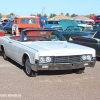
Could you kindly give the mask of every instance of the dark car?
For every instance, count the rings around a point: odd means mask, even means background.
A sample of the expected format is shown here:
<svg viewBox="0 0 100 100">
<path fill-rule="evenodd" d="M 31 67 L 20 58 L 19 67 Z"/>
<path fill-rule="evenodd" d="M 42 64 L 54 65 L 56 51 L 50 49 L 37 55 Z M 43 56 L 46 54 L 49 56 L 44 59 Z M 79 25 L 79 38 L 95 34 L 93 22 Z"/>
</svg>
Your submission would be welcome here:
<svg viewBox="0 0 100 100">
<path fill-rule="evenodd" d="M 100 30 L 95 31 L 91 32 L 91 34 L 87 36 L 82 36 L 72 37 L 72 41 L 70 41 L 70 42 L 82 45 L 90 47 L 95 49 L 96 51 L 96 56 L 99 57 L 100 57 Z"/>
<path fill-rule="evenodd" d="M 87 36 L 91 34 L 91 32 L 73 32 L 63 31 L 61 32 L 68 42 L 69 40 L 70 42 L 70 38 L 71 38 L 79 36 Z"/>
</svg>

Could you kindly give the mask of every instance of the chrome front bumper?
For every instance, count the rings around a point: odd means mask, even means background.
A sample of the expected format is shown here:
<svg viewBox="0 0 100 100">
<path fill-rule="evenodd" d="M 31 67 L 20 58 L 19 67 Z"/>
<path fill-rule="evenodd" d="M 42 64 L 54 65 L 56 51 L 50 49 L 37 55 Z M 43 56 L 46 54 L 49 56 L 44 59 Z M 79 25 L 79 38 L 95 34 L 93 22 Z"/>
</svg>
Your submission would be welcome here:
<svg viewBox="0 0 100 100">
<path fill-rule="evenodd" d="M 31 65 L 32 70 L 36 71 L 41 70 L 64 70 L 77 69 L 87 67 L 94 67 L 95 65 L 96 59 L 95 57 L 92 61 L 88 62 L 75 63 L 71 64 L 73 63 L 67 63 L 61 64 L 63 63 L 51 64 L 41 64 L 41 65 L 38 63 L 34 65 Z"/>
</svg>

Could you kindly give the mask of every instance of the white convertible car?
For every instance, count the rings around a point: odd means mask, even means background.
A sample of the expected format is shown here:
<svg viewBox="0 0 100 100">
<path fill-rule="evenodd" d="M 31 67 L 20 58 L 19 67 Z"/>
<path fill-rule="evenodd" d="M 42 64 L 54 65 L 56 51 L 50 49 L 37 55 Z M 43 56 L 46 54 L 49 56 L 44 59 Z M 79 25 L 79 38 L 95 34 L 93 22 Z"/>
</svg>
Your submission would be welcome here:
<svg viewBox="0 0 100 100">
<path fill-rule="evenodd" d="M 36 76 L 39 69 L 40 70 L 72 70 L 77 73 L 83 73 L 86 66 L 87 67 L 94 67 L 96 60 L 95 50 L 91 48 L 75 44 L 67 42 L 60 32 L 54 29 L 26 29 L 21 31 L 21 35 L 19 36 L 6 36 L 0 37 L 0 50 L 2 51 L 4 59 L 6 60 L 8 57 L 12 59 L 21 65 L 25 67 L 25 71 L 28 76 Z"/>
</svg>

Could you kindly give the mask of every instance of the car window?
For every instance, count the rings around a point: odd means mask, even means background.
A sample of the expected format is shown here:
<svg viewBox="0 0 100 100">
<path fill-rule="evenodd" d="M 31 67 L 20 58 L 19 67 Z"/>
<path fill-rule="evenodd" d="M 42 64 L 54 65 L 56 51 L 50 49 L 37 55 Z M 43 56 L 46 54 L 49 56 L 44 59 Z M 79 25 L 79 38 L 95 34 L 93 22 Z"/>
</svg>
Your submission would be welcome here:
<svg viewBox="0 0 100 100">
<path fill-rule="evenodd" d="M 43 41 L 66 41 L 66 39 L 62 36 L 64 35 L 60 34 L 61 33 L 57 31 L 47 30 L 35 31 L 29 30 L 31 31 L 27 31 L 23 34 L 21 34 L 22 39 L 21 40 L 22 42 L 27 41 L 31 41 L 29 40 L 33 41 L 32 40 L 36 41 L 40 41 L 38 40 Z M 43 38 L 41 40 L 39 39 L 36 40 L 36 37 L 37 37 L 41 38 L 39 37 Z M 30 40 L 30 38 L 31 38 L 31 39 Z M 35 39 L 34 40 L 34 38 L 35 38 Z"/>
<path fill-rule="evenodd" d="M 48 24 L 59 24 L 59 21 L 48 21 Z"/>
<path fill-rule="evenodd" d="M 53 21 L 48 21 L 48 24 L 53 24 Z"/>
<path fill-rule="evenodd" d="M 25 18 L 21 19 L 21 24 L 37 24 L 37 20 L 35 19 L 34 19 Z"/>
</svg>

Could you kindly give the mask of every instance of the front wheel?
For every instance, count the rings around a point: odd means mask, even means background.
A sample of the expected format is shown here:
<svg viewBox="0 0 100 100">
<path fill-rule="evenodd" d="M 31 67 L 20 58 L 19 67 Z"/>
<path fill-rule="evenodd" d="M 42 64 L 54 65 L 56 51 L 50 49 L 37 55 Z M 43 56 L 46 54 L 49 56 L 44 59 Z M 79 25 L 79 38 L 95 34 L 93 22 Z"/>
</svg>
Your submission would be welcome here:
<svg viewBox="0 0 100 100">
<path fill-rule="evenodd" d="M 31 64 L 29 58 L 27 56 L 25 63 L 25 71 L 26 75 L 28 75 L 30 77 L 36 77 L 37 73 L 31 69 Z"/>
<path fill-rule="evenodd" d="M 7 58 L 6 54 L 4 50 L 2 51 L 4 60 L 8 60 L 8 56 Z"/>
<path fill-rule="evenodd" d="M 73 72 L 77 74 L 81 74 L 84 73 L 85 67 L 84 68 L 74 69 L 73 68 Z"/>
</svg>

